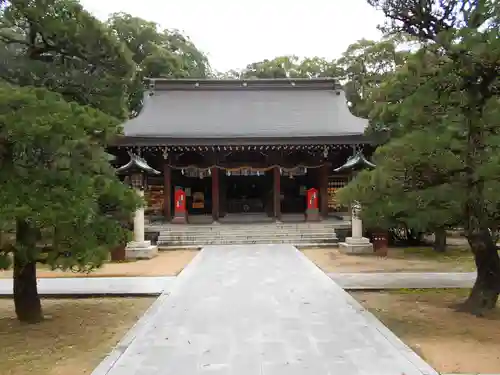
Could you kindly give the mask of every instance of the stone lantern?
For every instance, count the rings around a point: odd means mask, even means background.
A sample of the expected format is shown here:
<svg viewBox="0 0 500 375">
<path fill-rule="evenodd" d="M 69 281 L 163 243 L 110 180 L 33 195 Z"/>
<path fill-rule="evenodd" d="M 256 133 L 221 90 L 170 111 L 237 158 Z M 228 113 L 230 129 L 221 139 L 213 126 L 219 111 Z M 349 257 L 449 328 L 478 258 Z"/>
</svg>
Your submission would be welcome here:
<svg viewBox="0 0 500 375">
<path fill-rule="evenodd" d="M 345 242 L 339 243 L 339 249 L 344 252 L 352 254 L 373 253 L 374 251 L 373 245 L 368 238 L 363 237 L 363 228 L 362 221 L 360 217 L 361 210 L 361 206 L 359 202 L 356 201 L 351 204 L 351 237 L 346 237 Z M 336 172 L 350 171 L 355 173 L 360 170 L 368 168 L 374 168 L 376 165 L 367 160 L 362 151 L 358 150 L 341 166 L 333 170 Z"/>
<path fill-rule="evenodd" d="M 144 208 L 143 205 L 136 210 L 134 216 L 134 236 L 133 241 L 128 243 L 125 249 L 125 255 L 127 259 L 149 259 L 157 255 L 157 246 L 152 245 L 150 241 L 145 241 L 145 231 Z M 144 159 L 130 152 L 130 161 L 126 164 L 117 168 L 117 174 L 125 175 L 128 182 L 142 199 L 144 196 L 144 190 L 146 183 L 146 175 L 158 175 L 161 173 L 148 165 Z"/>
</svg>

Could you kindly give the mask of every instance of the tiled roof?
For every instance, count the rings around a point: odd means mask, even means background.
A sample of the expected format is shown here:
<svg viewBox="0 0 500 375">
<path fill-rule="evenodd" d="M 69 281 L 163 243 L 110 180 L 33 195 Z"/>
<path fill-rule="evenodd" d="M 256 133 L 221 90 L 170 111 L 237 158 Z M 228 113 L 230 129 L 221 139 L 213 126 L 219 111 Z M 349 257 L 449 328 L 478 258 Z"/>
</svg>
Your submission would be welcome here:
<svg viewBox="0 0 500 375">
<path fill-rule="evenodd" d="M 350 113 L 344 92 L 332 83 L 326 87 L 324 79 L 321 86 L 314 85 L 315 80 L 299 81 L 297 85 L 287 82 L 266 80 L 266 85 L 259 86 L 249 81 L 248 86 L 242 81 L 233 81 L 232 85 L 209 85 L 215 81 L 203 81 L 196 86 L 193 82 L 184 84 L 172 80 L 170 85 L 159 85 L 152 91 L 152 95 L 146 95 L 143 109 L 139 115 L 123 124 L 125 137 L 146 138 L 269 138 L 324 137 L 361 135 L 368 124 L 368 120 L 356 117 Z"/>
</svg>

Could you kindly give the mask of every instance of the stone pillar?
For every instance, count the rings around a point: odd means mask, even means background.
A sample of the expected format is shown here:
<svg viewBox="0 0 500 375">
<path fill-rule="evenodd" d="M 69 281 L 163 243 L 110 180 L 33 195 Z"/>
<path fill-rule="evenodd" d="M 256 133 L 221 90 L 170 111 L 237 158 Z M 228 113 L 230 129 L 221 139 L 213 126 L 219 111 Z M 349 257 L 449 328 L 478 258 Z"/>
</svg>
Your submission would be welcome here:
<svg viewBox="0 0 500 375">
<path fill-rule="evenodd" d="M 171 174 L 171 167 L 167 164 L 169 163 L 165 162 L 164 169 L 164 216 L 166 221 L 168 222 L 172 219 L 171 204 L 171 193 L 172 189 Z"/>
<path fill-rule="evenodd" d="M 319 176 L 319 188 L 320 210 L 320 215 L 325 219 L 328 215 L 328 183 L 329 169 L 330 165 L 327 163 L 320 167 Z"/>
<path fill-rule="evenodd" d="M 273 201 L 274 215 L 277 220 L 281 220 L 281 190 L 280 185 L 281 179 L 280 168 L 278 167 L 274 167 L 273 172 Z"/>
<path fill-rule="evenodd" d="M 142 206 L 136 210 L 134 217 L 134 242 L 141 243 L 143 243 L 145 238 L 144 219 L 144 207 Z M 139 189 L 136 189 L 136 191 L 141 198 L 144 198 L 144 191 Z"/>
<path fill-rule="evenodd" d="M 158 250 L 157 247 L 151 244 L 151 241 L 145 241 L 145 234 L 144 211 L 144 206 L 140 206 L 136 211 L 134 215 L 134 240 L 128 243 L 125 250 L 126 258 L 129 259 L 148 259 L 152 258 L 157 255 Z M 144 196 L 144 191 L 140 189 L 136 189 L 138 195 L 143 198 Z"/>
<path fill-rule="evenodd" d="M 216 222 L 219 220 L 220 213 L 219 212 L 219 201 L 220 195 L 219 182 L 219 170 L 217 167 L 213 167 L 211 170 L 212 186 L 212 213 L 213 221 Z"/>
<path fill-rule="evenodd" d="M 373 245 L 368 238 L 363 237 L 363 232 L 362 221 L 359 215 L 361 211 L 360 203 L 356 202 L 352 204 L 351 212 L 351 225 L 352 229 L 351 237 L 346 238 L 345 242 L 339 244 L 339 250 L 346 253 L 351 254 L 366 254 L 374 252 Z"/>
</svg>

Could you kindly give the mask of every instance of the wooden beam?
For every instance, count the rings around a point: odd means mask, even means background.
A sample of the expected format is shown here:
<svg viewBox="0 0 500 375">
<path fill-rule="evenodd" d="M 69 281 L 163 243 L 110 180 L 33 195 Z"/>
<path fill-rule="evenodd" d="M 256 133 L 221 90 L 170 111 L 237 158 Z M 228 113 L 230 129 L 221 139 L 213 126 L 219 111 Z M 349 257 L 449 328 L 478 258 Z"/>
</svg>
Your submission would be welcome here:
<svg viewBox="0 0 500 375">
<path fill-rule="evenodd" d="M 330 163 L 326 163 L 320 167 L 319 174 L 319 185 L 320 215 L 325 218 L 328 216 L 328 180 L 330 167 Z"/>
<path fill-rule="evenodd" d="M 219 181 L 219 174 L 220 172 L 218 168 L 214 167 L 211 169 L 212 187 L 212 216 L 214 221 L 218 221 L 220 216 L 219 209 L 219 200 L 220 196 Z"/>
<path fill-rule="evenodd" d="M 280 168 L 278 167 L 274 167 L 273 172 L 273 191 L 274 215 L 277 220 L 281 220 L 281 196 L 280 185 L 281 179 Z"/>
<path fill-rule="evenodd" d="M 171 168 L 168 163 L 168 160 L 165 160 L 164 165 L 164 186 L 163 190 L 164 194 L 164 216 L 166 221 L 168 222 L 170 221 L 172 217 L 171 208 L 171 192 L 172 188 L 171 175 Z"/>
</svg>

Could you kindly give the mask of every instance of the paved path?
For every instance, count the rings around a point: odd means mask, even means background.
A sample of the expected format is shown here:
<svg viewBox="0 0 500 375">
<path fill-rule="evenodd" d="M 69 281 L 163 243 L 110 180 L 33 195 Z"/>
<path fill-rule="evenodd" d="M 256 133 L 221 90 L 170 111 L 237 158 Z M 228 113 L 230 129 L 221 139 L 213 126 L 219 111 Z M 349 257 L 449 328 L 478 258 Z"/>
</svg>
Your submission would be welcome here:
<svg viewBox="0 0 500 375">
<path fill-rule="evenodd" d="M 164 291 L 171 281 L 175 279 L 174 277 L 123 277 L 117 278 L 109 277 L 76 277 L 74 278 L 42 278 L 38 279 L 38 288 L 39 294 L 44 296 L 67 295 L 159 295 Z M 10 296 L 13 292 L 13 286 L 12 279 L 0 279 L 0 296 Z"/>
<path fill-rule="evenodd" d="M 169 295 L 163 293 L 145 315 L 95 371 L 93 375 L 197 375 L 201 374 L 264 375 L 397 375 L 438 374 L 294 247 L 287 245 L 249 245 L 240 246 L 206 247 L 169 286 Z"/>
<path fill-rule="evenodd" d="M 399 273 L 332 273 L 328 274 L 336 283 L 345 289 L 390 289 L 413 288 L 471 288 L 476 278 L 476 272 L 468 272 L 458 273 L 454 272 L 444 273 L 414 273 L 403 272 Z"/>
</svg>

